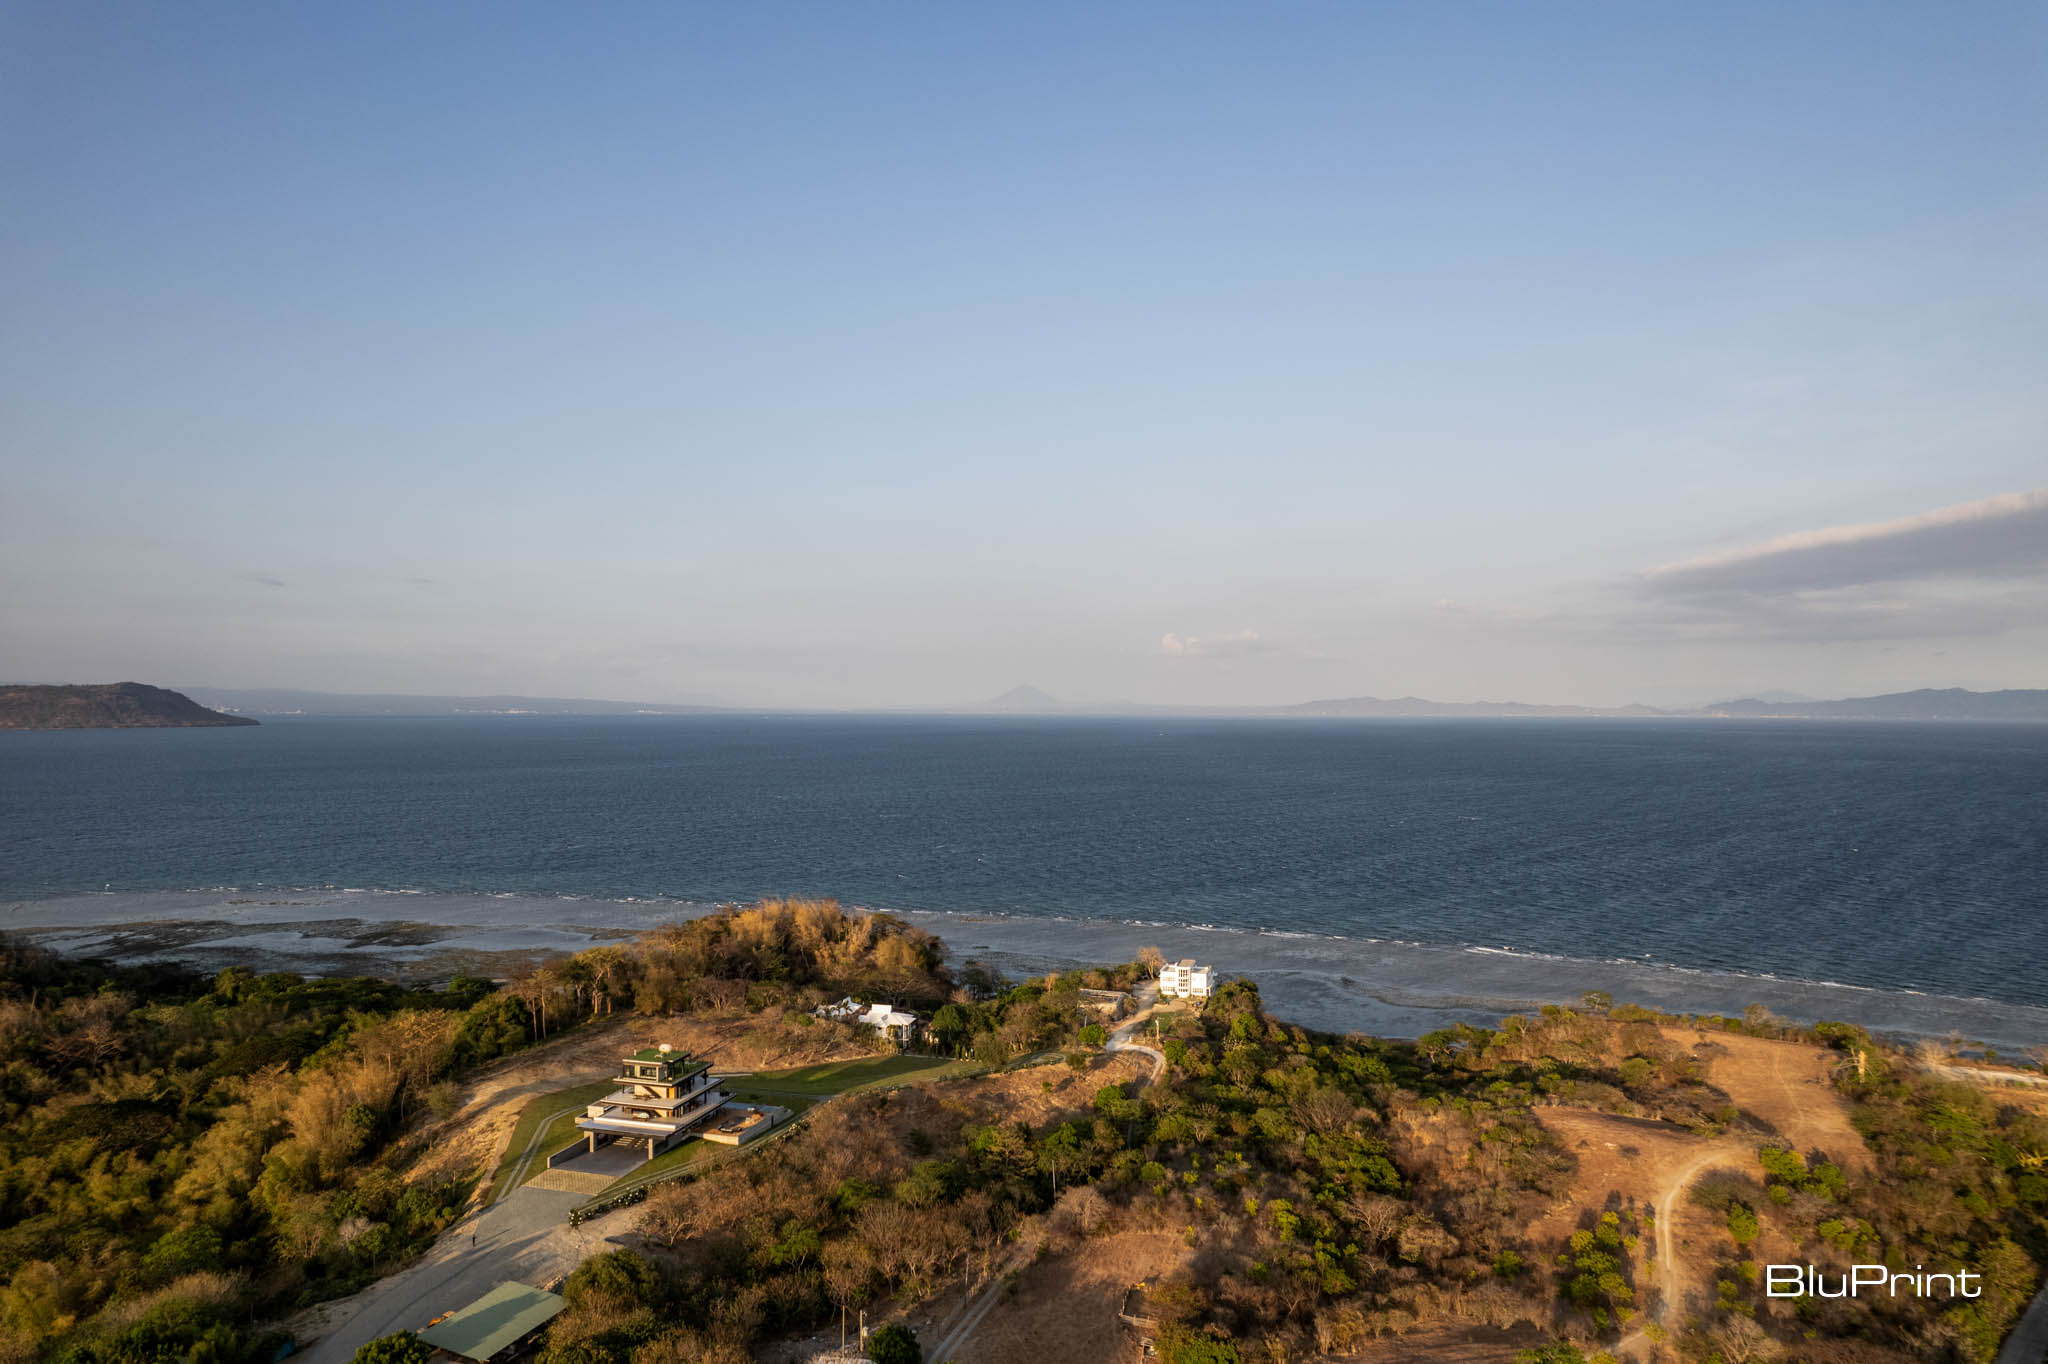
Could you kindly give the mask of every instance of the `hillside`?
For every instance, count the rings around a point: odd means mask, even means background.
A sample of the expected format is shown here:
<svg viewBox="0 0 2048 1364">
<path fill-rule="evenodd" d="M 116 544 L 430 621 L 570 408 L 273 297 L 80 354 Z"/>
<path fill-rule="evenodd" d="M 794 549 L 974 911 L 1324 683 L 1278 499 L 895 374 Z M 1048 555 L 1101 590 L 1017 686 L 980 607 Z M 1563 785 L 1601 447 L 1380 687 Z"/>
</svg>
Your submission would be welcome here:
<svg viewBox="0 0 2048 1364">
<path fill-rule="evenodd" d="M 558 698 L 517 695 L 420 695 L 385 693 L 342 693 L 270 688 L 257 689 L 192 686 L 185 690 L 201 704 L 245 714 L 339 717 L 381 716 L 526 715 L 585 716 L 682 715 L 718 712 L 721 708 L 706 705 L 630 702 L 582 698 Z"/>
<path fill-rule="evenodd" d="M 1363 717 L 1370 716 L 1407 717 L 1479 716 L 1494 717 L 1647 717 L 1665 713 L 1646 706 L 1636 705 L 1606 708 L 1571 705 L 1554 705 L 1513 702 L 1442 702 L 1413 697 L 1393 698 L 1360 697 L 1314 701 L 1282 708 L 1275 713 L 1287 715 L 1338 717 Z"/>
<path fill-rule="evenodd" d="M 2048 690 L 2030 688 L 1978 693 L 1960 688 L 1926 689 L 1868 697 L 1793 703 L 1747 698 L 1711 706 L 1706 713 L 1720 716 L 1890 720 L 2048 720 Z"/>
<path fill-rule="evenodd" d="M 0 729 L 46 730 L 51 729 L 193 727 L 244 726 L 259 723 L 253 719 L 212 711 L 178 692 L 134 682 L 108 684 L 25 686 L 0 686 Z"/>
</svg>

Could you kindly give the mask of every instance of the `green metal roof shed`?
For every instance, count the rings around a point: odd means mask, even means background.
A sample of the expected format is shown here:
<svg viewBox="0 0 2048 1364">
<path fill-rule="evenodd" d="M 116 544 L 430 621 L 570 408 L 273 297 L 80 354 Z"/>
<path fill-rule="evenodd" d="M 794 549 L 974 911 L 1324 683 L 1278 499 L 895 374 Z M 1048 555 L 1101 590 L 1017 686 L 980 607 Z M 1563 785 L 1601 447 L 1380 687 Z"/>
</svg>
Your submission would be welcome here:
<svg viewBox="0 0 2048 1364">
<path fill-rule="evenodd" d="M 449 1353 L 482 1364 L 515 1347 L 566 1309 L 565 1299 L 555 1294 L 509 1281 L 439 1322 L 418 1332 L 423 1342 Z"/>
</svg>

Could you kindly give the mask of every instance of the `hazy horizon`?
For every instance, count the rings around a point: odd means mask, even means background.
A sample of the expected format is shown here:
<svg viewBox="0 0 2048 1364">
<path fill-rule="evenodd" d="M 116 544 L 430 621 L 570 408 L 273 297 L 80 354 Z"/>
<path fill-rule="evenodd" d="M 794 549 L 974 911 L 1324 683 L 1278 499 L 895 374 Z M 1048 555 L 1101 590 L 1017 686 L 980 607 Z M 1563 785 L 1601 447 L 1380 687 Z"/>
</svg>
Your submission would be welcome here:
<svg viewBox="0 0 2048 1364">
<path fill-rule="evenodd" d="M 2048 123 L 2048 14 L 2037 7 L 1311 8 L 1278 12 L 1211 5 L 774 11 L 526 6 L 172 9 L 120 3 L 0 11 L 0 142 L 13 172 L 0 350 L 0 670 L 22 679 L 815 708 L 958 708 L 1026 683 L 1081 703 L 1272 705 L 1353 696 L 1677 707 L 1771 690 L 1823 696 L 2048 686 L 2048 196 L 2037 170 Z"/>
</svg>

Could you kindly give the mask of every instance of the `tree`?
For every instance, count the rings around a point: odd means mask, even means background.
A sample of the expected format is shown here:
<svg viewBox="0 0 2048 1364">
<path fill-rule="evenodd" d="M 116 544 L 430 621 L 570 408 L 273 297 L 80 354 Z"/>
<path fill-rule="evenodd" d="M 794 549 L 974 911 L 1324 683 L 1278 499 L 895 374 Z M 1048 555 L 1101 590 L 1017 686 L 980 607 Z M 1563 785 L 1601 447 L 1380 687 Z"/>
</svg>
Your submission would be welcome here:
<svg viewBox="0 0 2048 1364">
<path fill-rule="evenodd" d="M 913 1331 L 899 1323 L 888 1323 L 870 1333 L 867 1344 L 868 1358 L 876 1364 L 923 1364 L 922 1350 Z"/>
<path fill-rule="evenodd" d="M 385 1336 L 371 1341 L 358 1348 L 352 1359 L 352 1364 L 426 1364 L 434 1351 L 414 1333 L 407 1331 Z"/>
<path fill-rule="evenodd" d="M 1051 1175 L 1052 1194 L 1057 1198 L 1060 1172 L 1063 1168 L 1070 1170 L 1077 1161 L 1080 1153 L 1080 1141 L 1075 1125 L 1064 1123 L 1046 1135 L 1039 1145 L 1036 1155 L 1037 1165 Z"/>
<path fill-rule="evenodd" d="M 589 964 L 593 979 L 592 1004 L 595 1013 L 598 1000 L 602 998 L 604 1014 L 612 1014 L 619 981 L 627 967 L 628 957 L 624 949 L 614 944 L 591 949 L 581 955 Z"/>
<path fill-rule="evenodd" d="M 866 1301 L 875 1273 L 874 1257 L 866 1245 L 854 1238 L 845 1238 L 828 1243 L 823 1254 L 823 1278 L 827 1293 L 840 1310 L 842 1350 L 845 1344 L 846 1314 L 851 1305 Z"/>
<path fill-rule="evenodd" d="M 948 1003 L 939 1008 L 932 1017 L 929 1026 L 931 1032 L 941 1045 L 949 1049 L 957 1049 L 972 1032 L 971 1014 L 958 1003 Z"/>
<path fill-rule="evenodd" d="M 220 1234 L 211 1227 L 201 1224 L 178 1227 L 160 1237 L 143 1258 L 144 1269 L 153 1279 L 166 1280 L 200 1270 L 220 1267 L 224 1246 Z"/>
<path fill-rule="evenodd" d="M 1158 1344 L 1161 1358 L 1169 1364 L 1240 1364 L 1241 1356 L 1235 1342 L 1192 1332 L 1183 1327 L 1173 1326 L 1163 1331 Z"/>
<path fill-rule="evenodd" d="M 572 1306 L 580 1304 L 587 1297 L 598 1297 L 608 1301 L 622 1312 L 659 1304 L 663 1296 L 663 1285 L 659 1274 L 648 1260 L 633 1251 L 622 1249 L 598 1255 L 586 1260 L 568 1276 L 561 1293 Z"/>
<path fill-rule="evenodd" d="M 1154 979 L 1159 975 L 1165 960 L 1160 949 L 1151 945 L 1140 949 L 1136 960 Z"/>
<path fill-rule="evenodd" d="M 1581 1350 L 1567 1342 L 1558 1342 L 1547 1346 L 1525 1349 L 1516 1354 L 1517 1364 L 1586 1364 L 1586 1358 Z"/>
</svg>

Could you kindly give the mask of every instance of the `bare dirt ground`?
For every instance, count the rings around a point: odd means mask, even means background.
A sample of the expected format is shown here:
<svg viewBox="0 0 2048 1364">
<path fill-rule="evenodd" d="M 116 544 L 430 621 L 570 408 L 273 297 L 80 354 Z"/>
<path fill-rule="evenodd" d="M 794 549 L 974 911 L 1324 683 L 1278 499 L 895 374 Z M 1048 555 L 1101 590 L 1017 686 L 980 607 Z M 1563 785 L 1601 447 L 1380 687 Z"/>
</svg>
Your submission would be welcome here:
<svg viewBox="0 0 2048 1364">
<path fill-rule="evenodd" d="M 1638 1282 L 1638 1292 L 1649 1318 L 1674 1324 L 1710 1290 L 1708 1268 L 1719 1227 L 1684 1201 L 1685 1192 L 1703 1173 L 1724 1168 L 1756 1175 L 1755 1149 L 1768 1141 L 1780 1141 L 1805 1153 L 1820 1152 L 1853 1173 L 1870 1169 L 1869 1155 L 1850 1121 L 1848 1106 L 1827 1082 L 1828 1068 L 1840 1059 L 1824 1049 L 1805 1044 L 1669 1028 L 1664 1035 L 1702 1061 L 1707 1082 L 1722 1090 L 1761 1133 L 1749 1131 L 1706 1138 L 1668 1124 L 1569 1108 L 1537 1109 L 1538 1119 L 1559 1136 L 1580 1162 L 1571 1196 L 1544 1216 L 1531 1230 L 1537 1245 L 1560 1246 L 1590 1210 L 1596 1212 L 1615 1202 L 1631 1211 L 1652 1210 L 1657 1226 L 1651 1282 Z M 1637 1329 L 1614 1349 L 1619 1356 L 1648 1359 L 1650 1341 Z"/>
<path fill-rule="evenodd" d="M 1551 1336 L 1528 1322 L 1507 1328 L 1480 1326 L 1431 1328 L 1374 1343 L 1346 1358 L 1368 1364 L 1410 1364 L 1421 1359 L 1436 1364 L 1516 1364 L 1518 1351 L 1551 1343 Z"/>
<path fill-rule="evenodd" d="M 1831 1051 L 1804 1043 L 1768 1040 L 1726 1033 L 1698 1033 L 1682 1028 L 1666 1028 L 1663 1035 L 1673 1043 L 1691 1047 L 1704 1064 L 1707 1082 L 1725 1091 L 1740 1110 L 1779 1139 L 1804 1153 L 1822 1152 L 1848 1172 L 1863 1172 L 1871 1168 L 1869 1153 L 1850 1120 L 1848 1106 L 1833 1089 L 1828 1077 L 1841 1056 Z"/>
<path fill-rule="evenodd" d="M 1050 1361 L 1111 1361 L 1136 1358 L 1136 1335 L 1117 1318 L 1126 1292 L 1140 1281 L 1154 1281 L 1187 1267 L 1195 1254 L 1182 1237 L 1164 1231 L 1134 1231 L 1083 1239 L 1066 1250 L 1027 1266 L 974 1328 L 971 1358 L 978 1364 L 1046 1364 Z"/>
</svg>

